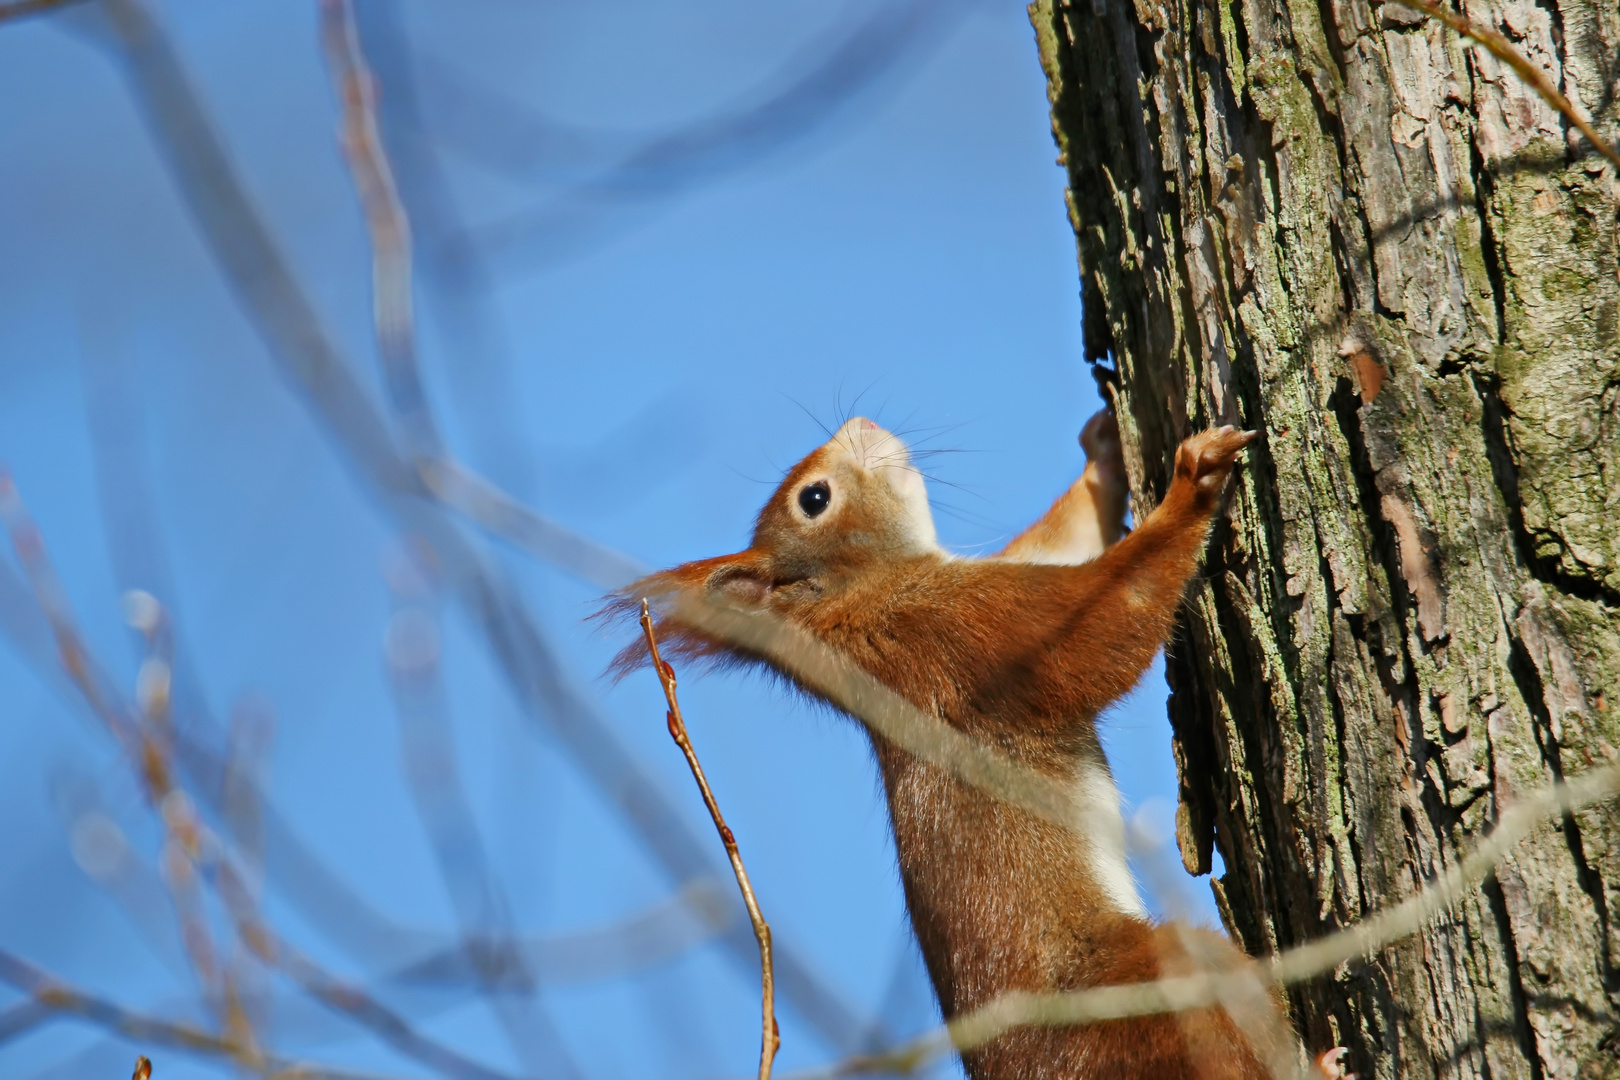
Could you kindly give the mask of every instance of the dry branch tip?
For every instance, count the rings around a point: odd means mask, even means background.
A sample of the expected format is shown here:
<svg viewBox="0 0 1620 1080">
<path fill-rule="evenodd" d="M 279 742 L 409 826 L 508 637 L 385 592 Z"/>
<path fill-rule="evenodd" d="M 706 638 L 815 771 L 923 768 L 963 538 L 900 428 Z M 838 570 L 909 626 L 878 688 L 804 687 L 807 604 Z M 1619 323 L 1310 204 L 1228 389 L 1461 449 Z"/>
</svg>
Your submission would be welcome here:
<svg viewBox="0 0 1620 1080">
<path fill-rule="evenodd" d="M 769 1080 L 775 1056 L 780 1044 L 779 1030 L 774 1011 L 774 972 L 770 929 L 762 915 L 745 869 L 733 832 L 725 822 L 686 730 L 676 694 L 676 681 L 673 668 L 661 658 L 648 599 L 643 597 L 640 602 L 640 621 L 653 663 L 666 697 L 668 730 L 686 759 L 730 861 L 758 943 L 761 963 L 762 1011 L 762 1033 L 758 1080 Z"/>
</svg>

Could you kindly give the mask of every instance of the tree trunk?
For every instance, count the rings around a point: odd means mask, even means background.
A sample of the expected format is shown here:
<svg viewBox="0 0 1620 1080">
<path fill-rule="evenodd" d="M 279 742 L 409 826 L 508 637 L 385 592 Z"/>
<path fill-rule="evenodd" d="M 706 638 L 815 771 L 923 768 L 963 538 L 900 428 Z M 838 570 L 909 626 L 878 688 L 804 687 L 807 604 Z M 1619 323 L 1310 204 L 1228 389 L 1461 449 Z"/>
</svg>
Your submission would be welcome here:
<svg viewBox="0 0 1620 1080">
<path fill-rule="evenodd" d="M 1261 429 L 1167 661 L 1181 788 L 1178 837 L 1188 870 L 1206 873 L 1216 844 L 1228 870 L 1213 885 L 1229 930 L 1255 954 L 1299 944 L 1398 900 L 1454 862 L 1520 794 L 1614 758 L 1620 741 L 1620 299 L 1615 172 L 1503 64 L 1407 9 L 1360 0 L 1141 0 L 1038 0 L 1032 7 L 1078 242 L 1088 360 L 1112 359 L 1137 518 L 1167 489 L 1175 444 L 1188 433 L 1224 421 Z M 1608 914 L 1620 900 L 1620 818 L 1606 806 L 1542 828 L 1502 863 L 1493 880 L 1422 934 L 1293 993 L 1297 1023 L 1313 1050 L 1344 1043 L 1363 1077 L 1620 1077 L 1620 946 Z M 1620 29 L 1614 0 L 1465 0 L 1469 17 L 1505 32 L 1605 129 Z"/>
</svg>

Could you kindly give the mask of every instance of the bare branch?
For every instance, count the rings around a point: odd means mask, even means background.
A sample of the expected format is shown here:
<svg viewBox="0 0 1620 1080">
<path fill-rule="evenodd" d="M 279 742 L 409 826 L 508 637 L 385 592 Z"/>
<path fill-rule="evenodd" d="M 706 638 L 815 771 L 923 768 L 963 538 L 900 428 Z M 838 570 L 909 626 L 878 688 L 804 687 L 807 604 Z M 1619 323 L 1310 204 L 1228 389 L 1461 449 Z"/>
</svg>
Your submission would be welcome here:
<svg viewBox="0 0 1620 1080">
<path fill-rule="evenodd" d="M 549 1067 L 575 1077 L 580 1074 L 558 1029 L 539 1001 L 536 975 L 517 938 L 506 897 L 485 854 L 485 845 L 462 784 L 439 673 L 441 630 L 429 604 L 431 589 L 425 569 L 419 568 L 408 543 L 391 559 L 387 574 L 396 605 L 386 628 L 384 653 L 398 715 L 404 774 L 459 925 L 464 955 L 476 986 L 484 992 L 516 984 L 528 991 L 521 996 L 495 995 L 490 1005 L 519 1059 L 533 1072 Z"/>
<path fill-rule="evenodd" d="M 863 1073 L 911 1073 L 944 1053 L 969 1051 L 985 1045 L 1016 1027 L 1078 1024 L 1222 1005 L 1234 995 L 1242 995 L 1256 977 L 1273 984 L 1288 985 L 1312 979 L 1351 961 L 1369 956 L 1422 928 L 1487 879 L 1503 856 L 1539 825 L 1620 794 L 1620 766 L 1608 766 L 1536 792 L 1503 813 L 1492 833 L 1446 874 L 1396 906 L 1319 940 L 1281 953 L 1249 971 L 1166 978 L 1154 982 L 1103 987 L 1063 993 L 1010 992 L 924 1036 L 885 1053 L 851 1058 L 828 1068 L 798 1074 L 794 1080 L 817 1080 Z"/>
<path fill-rule="evenodd" d="M 350 8 L 344 0 L 321 0 L 321 37 L 341 104 L 341 142 L 358 190 L 370 237 L 373 255 L 374 319 L 385 379 L 409 457 L 438 457 L 441 443 L 419 377 L 416 356 L 411 232 L 376 124 L 373 79 L 361 50 Z"/>
<path fill-rule="evenodd" d="M 0 23 L 35 15 L 45 14 L 80 1 L 81 0 L 12 0 L 12 2 L 0 4 Z"/>
<path fill-rule="evenodd" d="M 1475 41 L 1508 66 L 1528 86 L 1579 130 L 1600 153 L 1620 169 L 1620 150 L 1596 131 L 1588 120 L 1579 114 L 1567 97 L 1554 86 L 1543 71 L 1520 53 L 1504 35 L 1492 28 L 1480 25 L 1459 12 L 1453 11 L 1435 0 L 1393 0 L 1398 4 L 1423 13 L 1441 22 L 1460 35 Z"/>
<path fill-rule="evenodd" d="M 650 568 L 628 556 L 573 531 L 540 514 L 452 458 L 420 461 L 419 468 L 423 482 L 438 499 L 487 531 L 585 581 L 608 590 L 620 589 L 648 573 Z"/>
<path fill-rule="evenodd" d="M 52 1015 L 51 1010 L 38 1000 L 30 999 L 11 1006 L 0 1012 L 0 1044 L 34 1029 L 49 1019 Z"/>
<path fill-rule="evenodd" d="M 472 230 L 469 235 L 435 238 L 439 256 L 452 263 L 477 250 L 539 266 L 578 251 L 581 241 L 602 230 L 604 211 L 649 205 L 736 170 L 825 128 L 850 101 L 948 37 L 948 32 L 973 6 L 965 0 L 887 0 L 867 7 L 861 19 L 791 80 L 776 88 L 761 88 L 744 96 L 744 103 L 648 139 L 618 162 L 552 200 Z M 513 130 L 511 139 L 517 143 L 534 136 Z"/>
<path fill-rule="evenodd" d="M 218 136 L 191 87 L 190 80 L 161 29 L 138 0 L 103 0 L 136 98 L 198 224 L 249 319 L 334 441 L 346 451 L 359 478 L 405 531 L 423 535 L 433 547 L 476 627 L 481 631 L 529 720 L 556 733 L 586 775 L 624 814 L 661 866 L 678 882 L 709 875 L 712 863 L 668 800 L 585 700 L 569 686 L 559 663 L 524 606 L 491 565 L 434 506 L 419 499 L 421 483 L 394 448 L 388 430 L 343 362 L 242 186 Z M 775 957 L 782 992 L 830 1044 L 845 1048 L 861 1026 L 854 1011 L 819 980 L 806 962 L 778 942 Z M 732 959 L 752 964 L 757 945 L 747 929 L 724 937 Z"/>
<path fill-rule="evenodd" d="M 694 628 L 746 654 L 765 658 L 805 688 L 865 723 L 885 739 L 1008 804 L 1068 828 L 1085 828 L 1086 818 L 1075 802 L 1072 787 L 1020 764 L 917 707 L 796 624 L 767 611 L 731 607 L 693 589 L 661 596 L 667 617 Z"/>
<path fill-rule="evenodd" d="M 253 891 L 236 867 L 228 845 L 202 823 L 174 771 L 162 719 L 167 710 L 168 668 L 157 652 L 143 666 L 140 709 L 144 723 L 136 725 L 135 751 L 130 754 L 132 769 L 165 829 L 165 866 L 174 889 L 189 952 L 207 991 L 216 987 L 211 942 L 191 890 L 195 875 L 204 870 L 232 920 L 238 939 L 259 959 L 283 972 L 314 998 L 365 1026 L 401 1052 L 452 1077 L 474 1080 L 509 1080 L 506 1074 L 485 1067 L 414 1030 L 408 1022 L 359 988 L 338 981 L 297 950 L 279 941 L 260 915 Z M 101 690 L 93 674 L 97 669 L 52 574 L 46 548 L 13 484 L 0 474 L 0 516 L 11 533 L 20 558 L 33 567 L 38 600 L 56 630 L 64 662 L 81 674 L 75 680 L 92 708 L 108 717 L 114 732 L 132 726 L 117 698 Z M 155 599 L 144 593 L 130 604 L 130 619 L 152 642 L 162 641 L 163 614 Z M 224 1038 L 255 1062 L 265 1057 L 250 1040 L 231 1033 Z M 224 991 L 220 991 L 228 1027 L 242 1028 L 246 1016 L 235 1016 Z"/>
<path fill-rule="evenodd" d="M 533 992 L 536 972 L 541 972 L 544 985 L 553 986 L 615 978 L 668 961 L 721 934 L 734 920 L 736 909 L 730 897 L 722 893 L 719 881 L 701 878 L 683 885 L 677 893 L 607 925 L 554 936 L 490 942 L 474 937 L 447 944 L 385 976 L 389 982 L 415 986 L 460 986 L 484 980 L 488 990 L 518 993 Z M 522 961 L 504 969 L 515 953 Z"/>
<path fill-rule="evenodd" d="M 640 620 L 653 664 L 661 683 L 668 706 L 667 720 L 669 732 L 685 757 L 730 861 L 758 942 L 761 966 L 762 1002 L 762 1037 L 758 1080 L 769 1080 L 774 1059 L 780 1044 L 780 1038 L 774 1010 L 774 975 L 770 929 L 761 913 L 733 833 L 726 824 L 687 732 L 676 695 L 676 679 L 672 667 L 660 658 L 653 622 L 645 598 L 642 602 Z"/>
<path fill-rule="evenodd" d="M 484 847 L 457 777 L 437 676 L 438 630 L 424 606 L 397 610 L 390 623 L 388 659 L 401 726 L 413 796 L 465 935 L 480 933 L 497 948 L 472 954 L 483 987 L 497 969 L 522 969 L 525 959 L 511 946 L 515 938 L 506 901 L 483 854 Z M 393 408 L 409 456 L 418 460 L 441 457 L 441 442 L 419 378 L 414 320 L 411 232 L 376 123 L 374 85 L 347 0 L 321 0 L 322 41 L 342 107 L 342 142 L 372 239 L 375 335 Z M 559 1031 L 534 994 L 521 999 L 499 996 L 491 1004 L 509 1042 L 527 1068 L 538 1071 L 547 1062 L 573 1078 L 581 1075 Z M 414 643 L 427 649 L 411 649 L 411 628 L 421 630 Z"/>
<path fill-rule="evenodd" d="M 0 980 L 30 995 L 30 1003 L 50 1015 L 73 1015 L 138 1043 L 169 1047 L 202 1057 L 232 1062 L 254 1073 L 269 1077 L 341 1080 L 379 1080 L 383 1078 L 314 1064 L 264 1056 L 233 1040 L 187 1025 L 136 1013 L 67 984 L 5 950 L 0 950 Z"/>
</svg>

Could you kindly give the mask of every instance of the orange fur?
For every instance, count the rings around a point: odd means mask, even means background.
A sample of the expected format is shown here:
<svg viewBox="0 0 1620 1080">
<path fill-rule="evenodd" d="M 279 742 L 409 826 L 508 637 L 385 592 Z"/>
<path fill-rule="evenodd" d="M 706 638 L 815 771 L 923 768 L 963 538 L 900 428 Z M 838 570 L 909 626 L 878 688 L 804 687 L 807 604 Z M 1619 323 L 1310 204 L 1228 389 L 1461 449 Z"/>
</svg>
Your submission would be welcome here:
<svg viewBox="0 0 1620 1080">
<path fill-rule="evenodd" d="M 1094 415 L 1081 432 L 1080 439 L 1088 460 L 1081 477 L 1057 501 L 1050 510 L 1004 548 L 1001 556 L 1027 562 L 1077 564 L 1092 560 L 1124 534 L 1126 484 L 1117 425 L 1111 414 L 1104 410 Z"/>
<path fill-rule="evenodd" d="M 1131 688 L 1169 635 L 1187 583 L 1195 572 L 1233 460 L 1254 433 L 1209 430 L 1186 441 L 1178 451 L 1174 480 L 1162 504 L 1122 540 L 1124 483 L 1112 419 L 1092 423 L 1086 476 L 998 557 L 957 559 L 937 549 L 925 497 L 901 443 L 868 421 L 856 420 L 795 466 L 760 514 L 750 546 L 740 553 L 689 563 L 638 582 L 614 600 L 620 610 L 682 590 L 701 590 L 737 605 L 764 608 L 799 625 L 915 705 L 1032 768 L 1060 778 L 1109 775 L 1094 725 L 1096 715 Z M 1190 969 L 1183 945 L 1187 928 L 1153 926 L 1097 869 L 1124 852 L 1002 803 L 871 733 L 892 819 L 908 909 L 943 1011 L 958 1016 L 1011 989 L 1060 990 L 1139 981 Z M 973 1080 L 1072 1078 L 1253 1080 L 1266 1074 L 1257 1055 L 1222 1009 L 1091 1025 L 1017 1030 L 963 1058 Z M 714 661 L 769 664 L 665 617 L 659 631 L 669 653 Z M 1198 951 L 1226 967 L 1246 962 L 1225 938 L 1204 934 Z M 826 485 L 830 505 L 811 515 L 799 500 L 814 485 Z M 625 650 L 617 664 L 621 672 L 646 661 L 638 644 Z"/>
</svg>

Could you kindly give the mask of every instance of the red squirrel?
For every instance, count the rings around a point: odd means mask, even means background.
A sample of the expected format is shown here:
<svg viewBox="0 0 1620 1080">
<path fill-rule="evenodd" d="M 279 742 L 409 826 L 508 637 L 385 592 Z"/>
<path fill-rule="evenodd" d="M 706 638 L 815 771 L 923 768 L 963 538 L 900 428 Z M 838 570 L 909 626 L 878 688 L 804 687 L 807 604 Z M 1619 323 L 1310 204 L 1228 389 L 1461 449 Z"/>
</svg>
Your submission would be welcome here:
<svg viewBox="0 0 1620 1080">
<path fill-rule="evenodd" d="M 886 792 L 909 914 L 944 1016 L 962 1015 L 1011 990 L 1064 990 L 1136 982 L 1195 971 L 1188 949 L 1229 968 L 1247 962 L 1220 934 L 1150 921 L 1127 865 L 1119 798 L 1095 728 L 1096 715 L 1131 689 L 1168 638 L 1238 455 L 1257 435 L 1224 427 L 1192 435 L 1177 450 L 1173 481 L 1161 504 L 1127 535 L 1124 528 L 1126 485 L 1116 422 L 1106 410 L 1090 419 L 1080 438 L 1089 460 L 1081 477 L 1042 517 L 995 556 L 963 559 L 938 545 L 925 486 L 902 441 L 865 418 L 852 419 L 792 469 L 761 511 L 748 549 L 653 574 L 618 594 L 621 610 L 686 589 L 789 619 L 916 706 L 1026 766 L 1073 784 L 1088 827 L 1075 831 L 993 798 L 869 731 Z M 962 1057 L 972 1080 L 1261 1080 L 1277 1047 L 1256 1048 L 1222 1008 L 1082 1025 L 1019 1028 Z M 667 615 L 658 626 L 668 654 L 763 665 Z M 621 671 L 646 661 L 634 645 L 620 656 Z M 1324 1075 L 1337 1078 L 1339 1051 L 1317 1062 Z"/>
</svg>

